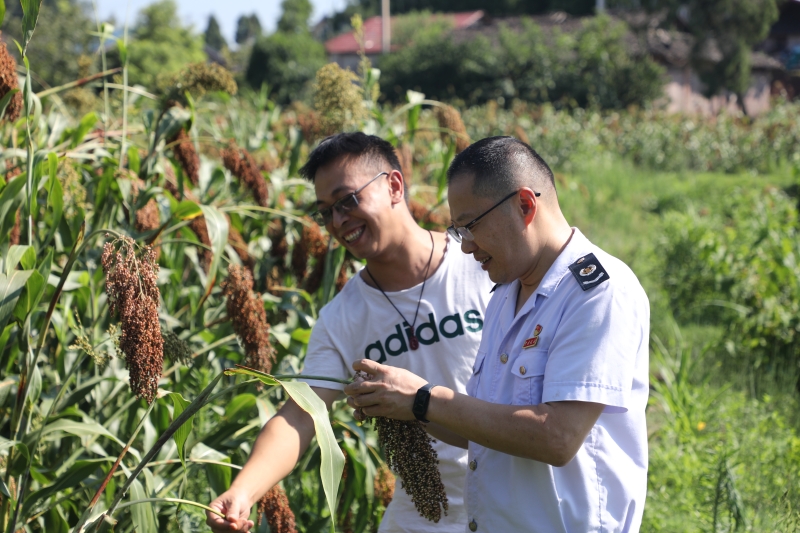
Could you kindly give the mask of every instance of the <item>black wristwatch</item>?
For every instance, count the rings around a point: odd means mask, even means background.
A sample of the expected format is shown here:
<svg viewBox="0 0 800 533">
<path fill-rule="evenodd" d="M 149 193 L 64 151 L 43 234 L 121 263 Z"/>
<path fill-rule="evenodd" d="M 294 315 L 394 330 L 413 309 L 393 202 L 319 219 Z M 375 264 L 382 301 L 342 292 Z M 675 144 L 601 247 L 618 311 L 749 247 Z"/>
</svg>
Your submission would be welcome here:
<svg viewBox="0 0 800 533">
<path fill-rule="evenodd" d="M 430 422 L 425 418 L 428 408 L 431 394 L 430 392 L 435 385 L 428 382 L 417 391 L 412 409 L 412 411 L 416 419 L 424 423 Z"/>
</svg>

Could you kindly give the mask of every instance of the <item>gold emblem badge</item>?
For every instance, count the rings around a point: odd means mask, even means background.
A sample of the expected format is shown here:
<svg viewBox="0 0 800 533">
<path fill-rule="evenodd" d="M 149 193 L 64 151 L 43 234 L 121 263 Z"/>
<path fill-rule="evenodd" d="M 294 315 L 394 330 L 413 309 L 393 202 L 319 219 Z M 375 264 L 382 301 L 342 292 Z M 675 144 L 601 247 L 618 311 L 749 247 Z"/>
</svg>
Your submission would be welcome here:
<svg viewBox="0 0 800 533">
<path fill-rule="evenodd" d="M 597 269 L 596 265 L 592 264 L 580 270 L 579 274 L 584 277 L 589 275 L 593 273 Z"/>
</svg>

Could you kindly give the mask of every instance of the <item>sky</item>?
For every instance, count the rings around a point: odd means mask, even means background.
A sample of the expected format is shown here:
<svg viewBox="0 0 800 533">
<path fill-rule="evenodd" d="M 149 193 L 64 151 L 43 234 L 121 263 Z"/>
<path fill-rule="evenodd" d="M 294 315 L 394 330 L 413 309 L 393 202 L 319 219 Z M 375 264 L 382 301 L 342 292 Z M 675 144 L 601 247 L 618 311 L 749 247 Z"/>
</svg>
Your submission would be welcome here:
<svg viewBox="0 0 800 533">
<path fill-rule="evenodd" d="M 281 0 L 223 0 L 176 0 L 180 14 L 185 23 L 193 24 L 195 29 L 202 32 L 205 28 L 210 14 L 214 14 L 222 29 L 223 34 L 231 45 L 234 41 L 236 22 L 241 14 L 256 13 L 263 27 L 268 32 L 273 31 L 281 12 Z M 101 20 L 106 20 L 113 15 L 120 29 L 124 24 L 127 16 L 129 23 L 133 23 L 139 10 L 154 0 L 95 0 Z M 341 9 L 346 5 L 347 0 L 311 0 L 314 7 L 312 22 L 317 22 L 323 17 Z"/>
</svg>

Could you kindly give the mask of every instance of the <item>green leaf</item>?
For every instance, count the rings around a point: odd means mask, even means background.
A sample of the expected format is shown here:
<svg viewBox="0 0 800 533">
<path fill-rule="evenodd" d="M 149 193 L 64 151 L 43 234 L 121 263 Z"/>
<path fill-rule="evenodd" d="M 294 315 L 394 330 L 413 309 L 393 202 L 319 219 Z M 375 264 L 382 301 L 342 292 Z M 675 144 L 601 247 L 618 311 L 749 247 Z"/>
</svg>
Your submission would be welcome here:
<svg viewBox="0 0 800 533">
<path fill-rule="evenodd" d="M 311 415 L 314 422 L 317 440 L 321 453 L 321 461 L 320 474 L 332 521 L 335 521 L 335 512 L 338 490 L 344 466 L 344 456 L 338 445 L 329 420 L 327 407 L 317 394 L 313 392 L 308 384 L 304 382 L 296 382 L 280 381 L 279 383 L 299 406 Z"/>
<path fill-rule="evenodd" d="M 229 402 L 225 409 L 225 418 L 231 421 L 238 421 L 242 416 L 246 416 L 249 411 L 256 405 L 256 396 L 249 393 L 244 393 L 236 396 Z"/>
<path fill-rule="evenodd" d="M 30 270 L 21 271 L 16 269 L 9 275 L 0 273 L 0 332 L 4 329 L 8 320 L 12 315 L 14 309 L 28 279 L 34 271 Z"/>
<path fill-rule="evenodd" d="M 209 269 L 205 294 L 209 293 L 214 283 L 219 263 L 224 252 L 228 237 L 229 225 L 225 215 L 213 206 L 202 205 L 200 207 L 204 216 L 213 253 L 213 258 Z"/>
<path fill-rule="evenodd" d="M 4 19 L 6 11 L 5 3 L 4 0 L 0 0 L 0 26 L 2 26 Z M 0 112 L 0 116 L 2 116 L 2 112 Z"/>
<path fill-rule="evenodd" d="M 128 161 L 128 168 L 137 174 L 140 172 L 140 167 L 141 163 L 137 146 L 130 146 L 127 151 Z"/>
<path fill-rule="evenodd" d="M 177 429 L 173 436 L 184 471 L 186 467 L 185 458 L 185 448 L 186 442 L 191 432 L 194 416 L 192 416 Z M 185 410 L 189 403 L 183 396 L 178 393 L 169 393 L 169 396 L 174 406 L 173 421 Z"/>
<path fill-rule="evenodd" d="M 106 437 L 123 446 L 125 445 L 114 435 L 101 425 L 95 422 L 81 422 L 65 419 L 60 419 L 45 426 L 42 430 L 42 437 L 49 434 L 60 431 L 80 437 L 84 437 L 92 435 L 100 435 Z"/>
<path fill-rule="evenodd" d="M 50 533 L 69 533 L 69 526 L 66 520 L 61 514 L 59 507 L 52 507 L 44 516 L 44 521 L 45 523 L 44 530 Z"/>
<path fill-rule="evenodd" d="M 77 147 L 82 141 L 86 135 L 95 125 L 99 119 L 98 115 L 94 112 L 88 112 L 81 120 L 79 124 L 72 133 L 71 148 Z"/>
<path fill-rule="evenodd" d="M 61 491 L 66 490 L 81 485 L 86 482 L 86 479 L 99 469 L 102 463 L 113 462 L 113 457 L 102 458 L 76 461 L 70 468 L 51 484 L 34 492 L 25 498 L 22 509 L 22 519 L 27 518 L 29 514 L 39 502 L 47 499 Z"/>
<path fill-rule="evenodd" d="M 12 245 L 9 249 L 5 262 L 5 273 L 8 277 L 21 263 L 23 270 L 30 270 L 35 267 L 36 253 L 33 246 L 23 245 Z"/>
<path fill-rule="evenodd" d="M 48 247 L 59 226 L 63 212 L 63 188 L 57 176 L 58 160 L 57 154 L 51 151 L 48 155 L 49 165 L 49 176 L 47 206 L 51 209 L 53 218 L 50 224 L 50 229 L 43 245 Z"/>
<path fill-rule="evenodd" d="M 8 183 L 0 192 L 0 238 L 8 238 L 9 233 L 15 222 L 15 213 L 19 207 L 16 201 L 26 182 L 26 176 L 23 174 L 18 176 Z M 22 198 L 19 197 L 19 202 L 21 206 Z"/>
<path fill-rule="evenodd" d="M 29 277 L 21 294 L 15 306 L 13 313 L 14 317 L 18 320 L 20 324 L 24 323 L 29 314 L 33 311 L 44 293 L 46 285 L 46 280 L 39 272 L 34 270 Z"/>
<path fill-rule="evenodd" d="M 232 476 L 232 472 L 230 467 L 212 464 L 204 464 L 203 468 L 206 472 L 208 477 L 209 483 L 213 491 L 218 495 L 227 490 L 230 486 Z M 212 460 L 227 463 L 231 462 L 230 457 L 202 443 L 198 443 L 192 448 L 191 459 L 199 459 Z"/>
<path fill-rule="evenodd" d="M 191 112 L 177 106 L 173 106 L 160 117 L 156 131 L 155 140 L 156 146 L 161 139 L 170 139 L 191 119 Z"/>
<path fill-rule="evenodd" d="M 311 329 L 303 328 L 296 328 L 291 334 L 291 338 L 295 340 L 304 344 L 308 344 L 311 334 Z"/>
<path fill-rule="evenodd" d="M 0 118 L 4 115 L 7 108 L 13 97 L 20 89 L 14 88 L 4 95 L 0 100 Z M 3 0 L 0 0 L 1 4 Z"/>
<path fill-rule="evenodd" d="M 22 22 L 23 28 L 23 49 L 22 56 L 26 55 L 27 48 L 36 27 L 42 0 L 20 0 L 23 11 L 23 18 Z"/>
<path fill-rule="evenodd" d="M 177 206 L 173 212 L 172 217 L 181 220 L 188 220 L 193 219 L 203 214 L 203 212 L 197 203 L 187 200 L 182 200 Z"/>
<path fill-rule="evenodd" d="M 158 533 L 153 504 L 148 503 L 131 506 L 131 517 L 136 533 Z M 130 500 L 133 501 L 149 498 L 140 481 L 134 480 L 130 487 Z"/>
</svg>

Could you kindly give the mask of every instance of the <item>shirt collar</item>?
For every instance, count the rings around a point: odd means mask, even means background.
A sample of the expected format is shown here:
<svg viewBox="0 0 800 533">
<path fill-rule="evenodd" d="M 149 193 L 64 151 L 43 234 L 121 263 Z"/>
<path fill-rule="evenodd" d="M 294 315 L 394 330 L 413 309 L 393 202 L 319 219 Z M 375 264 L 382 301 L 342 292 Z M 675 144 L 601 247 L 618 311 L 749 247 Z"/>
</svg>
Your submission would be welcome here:
<svg viewBox="0 0 800 533">
<path fill-rule="evenodd" d="M 555 291 L 561 281 L 567 273 L 570 266 L 581 257 L 591 252 L 593 247 L 591 243 L 581 232 L 577 227 L 572 227 L 573 233 L 568 243 L 550 267 L 541 281 L 535 293 L 543 296 L 548 297 Z"/>
</svg>

